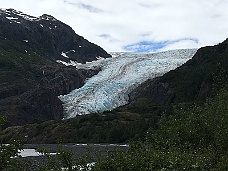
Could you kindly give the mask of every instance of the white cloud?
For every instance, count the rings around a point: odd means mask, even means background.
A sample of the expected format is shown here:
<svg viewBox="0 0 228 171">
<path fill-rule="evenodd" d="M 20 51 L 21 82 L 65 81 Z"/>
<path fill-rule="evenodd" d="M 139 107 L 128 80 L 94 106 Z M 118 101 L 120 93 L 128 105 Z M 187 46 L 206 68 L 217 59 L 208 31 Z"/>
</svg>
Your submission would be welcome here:
<svg viewBox="0 0 228 171">
<path fill-rule="evenodd" d="M 50 14 L 69 25 L 74 29 L 76 33 L 101 46 L 108 51 L 125 51 L 124 47 L 146 41 L 151 42 L 160 42 L 169 41 L 174 42 L 162 48 L 166 50 L 178 48 L 190 48 L 216 44 L 228 37 L 228 0 L 193 0 L 189 1 L 179 0 L 161 0 L 157 1 L 153 0 L 117 0 L 113 1 L 95 0 L 21 0 L 1 0 L 1 8 L 13 8 L 34 16 L 39 16 L 45 13 Z M 188 38 L 197 39 L 198 43 L 190 40 Z"/>
<path fill-rule="evenodd" d="M 172 49 L 185 49 L 186 47 L 190 49 L 198 48 L 199 47 L 198 42 L 191 40 L 185 39 L 187 40 L 183 40 L 171 43 L 164 47 L 158 50 L 159 51 L 164 51 Z"/>
</svg>

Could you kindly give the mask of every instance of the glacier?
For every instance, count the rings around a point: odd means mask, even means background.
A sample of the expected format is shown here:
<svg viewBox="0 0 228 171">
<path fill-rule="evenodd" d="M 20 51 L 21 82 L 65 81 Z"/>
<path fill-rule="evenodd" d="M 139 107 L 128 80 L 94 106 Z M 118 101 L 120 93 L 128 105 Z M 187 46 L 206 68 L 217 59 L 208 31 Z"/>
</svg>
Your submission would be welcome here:
<svg viewBox="0 0 228 171">
<path fill-rule="evenodd" d="M 74 90 L 66 95 L 60 95 L 59 98 L 63 103 L 64 111 L 64 119 L 74 118 L 78 115 L 81 115 L 94 113 L 98 113 L 111 110 L 124 105 L 128 103 L 129 98 L 128 96 L 130 92 L 140 84 L 145 81 L 162 75 L 167 72 L 174 69 L 183 64 L 187 61 L 192 58 L 195 53 L 196 53 L 197 49 L 182 49 L 180 50 L 171 50 L 163 52 L 153 53 L 133 53 L 127 52 L 117 53 L 111 53 L 112 58 L 100 58 L 99 60 L 80 65 L 77 65 L 77 68 L 88 69 L 100 68 L 101 70 L 98 74 L 88 79 L 82 87 Z"/>
</svg>

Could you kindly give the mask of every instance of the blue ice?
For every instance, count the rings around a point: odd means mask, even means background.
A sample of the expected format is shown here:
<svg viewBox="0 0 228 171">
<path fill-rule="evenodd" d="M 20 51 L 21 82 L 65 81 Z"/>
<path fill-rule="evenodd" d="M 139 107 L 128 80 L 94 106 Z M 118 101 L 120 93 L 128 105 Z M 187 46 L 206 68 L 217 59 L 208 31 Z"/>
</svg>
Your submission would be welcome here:
<svg viewBox="0 0 228 171">
<path fill-rule="evenodd" d="M 64 104 L 63 104 L 65 115 L 65 119 L 76 117 L 77 115 L 81 115 L 93 113 L 100 113 L 105 111 L 109 111 L 118 107 L 124 105 L 128 103 L 128 96 L 130 92 L 140 84 L 146 80 L 160 76 L 167 72 L 176 68 L 184 63 L 192 57 L 196 53 L 197 49 L 185 49 L 181 50 L 175 50 L 163 52 L 147 54 L 141 53 L 112 53 L 113 57 L 111 58 L 98 60 L 91 63 L 80 65 L 80 68 L 89 69 L 98 67 L 102 70 L 96 75 L 87 80 L 83 87 L 74 90 L 66 95 L 60 95 L 59 97 Z"/>
</svg>

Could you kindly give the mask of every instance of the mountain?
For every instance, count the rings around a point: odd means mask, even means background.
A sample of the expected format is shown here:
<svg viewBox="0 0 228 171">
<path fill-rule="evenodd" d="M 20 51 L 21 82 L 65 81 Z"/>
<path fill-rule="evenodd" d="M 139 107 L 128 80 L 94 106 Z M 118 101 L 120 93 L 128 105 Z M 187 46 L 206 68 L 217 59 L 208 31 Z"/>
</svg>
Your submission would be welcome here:
<svg viewBox="0 0 228 171">
<path fill-rule="evenodd" d="M 217 45 L 200 48 L 191 60 L 187 61 L 186 63 L 174 70 L 164 74 L 164 76 L 153 79 L 148 80 L 135 89 L 130 95 L 130 106 L 138 105 L 144 103 L 144 105 L 150 104 L 160 105 L 176 103 L 187 103 L 204 101 L 208 97 L 212 95 L 215 84 L 222 84 L 227 83 L 228 79 L 227 77 L 228 73 L 228 38 L 225 41 Z"/>
<path fill-rule="evenodd" d="M 79 116 L 72 119 L 57 121 L 38 122 L 36 123 L 18 127 L 10 127 L 4 130 L 0 136 L 3 141 L 7 142 L 21 137 L 21 135 L 26 135 L 26 142 L 31 143 L 47 143 L 70 142 L 96 143 L 100 142 L 121 143 L 131 140 L 143 139 L 146 131 L 149 129 L 157 129 L 162 115 L 173 115 L 177 105 L 182 105 L 189 106 L 194 103 L 203 104 L 208 97 L 212 98 L 220 88 L 228 82 L 227 73 L 228 75 L 228 39 L 223 42 L 214 46 L 200 48 L 192 58 L 184 64 L 176 69 L 172 70 L 160 77 L 148 80 L 142 83 L 130 93 L 130 103 L 127 105 L 111 111 L 100 114 L 92 114 Z"/>
<path fill-rule="evenodd" d="M 111 56 L 100 47 L 88 41 L 74 32 L 70 27 L 51 16 L 46 14 L 39 17 L 33 17 L 12 9 L 0 9 L 0 116 L 5 116 L 7 120 L 4 127 L 15 125 L 22 125 L 28 123 L 53 119 L 61 119 L 63 116 L 62 102 L 56 97 L 61 94 L 67 94 L 72 90 L 83 85 L 85 80 L 98 72 L 98 70 L 89 70 L 77 69 L 71 66 L 66 66 L 55 61 L 80 63 L 84 63 L 96 60 L 100 57 L 106 58 Z"/>
<path fill-rule="evenodd" d="M 158 124 L 163 116 L 174 115 L 176 106 L 183 105 L 188 107 L 193 104 L 203 104 L 208 97 L 213 98 L 220 88 L 227 84 L 228 80 L 227 76 L 228 72 L 227 68 L 228 64 L 228 39 L 218 45 L 200 48 L 191 59 L 181 66 L 159 77 L 154 78 L 138 84 L 131 91 L 129 95 L 129 104 L 119 108 L 101 113 L 81 116 L 66 120 L 60 120 L 63 116 L 63 110 L 61 101 L 56 96 L 66 94 L 75 89 L 81 87 L 88 78 L 98 73 L 98 70 L 91 70 L 98 67 L 76 69 L 75 67 L 62 65 L 61 63 L 85 63 L 85 61 L 73 61 L 73 59 L 67 60 L 71 55 L 65 52 L 73 52 L 74 48 L 58 52 L 63 58 L 56 58 L 49 52 L 44 52 L 42 48 L 33 49 L 30 45 L 28 47 L 29 40 L 23 39 L 22 43 L 16 40 L 4 37 L 0 43 L 0 108 L 1 116 L 7 115 L 8 121 L 4 127 L 15 125 L 24 125 L 5 128 L 0 136 L 0 139 L 7 143 L 9 140 L 20 139 L 24 134 L 28 143 L 48 143 L 71 142 L 82 142 L 86 143 L 91 142 L 103 142 L 120 143 L 132 140 L 143 139 L 146 131 L 149 129 L 158 129 Z M 123 67 L 120 74 L 113 73 L 114 78 L 119 77 L 122 73 L 122 71 L 127 73 L 133 65 L 133 61 Z M 5 19 L 6 15 L 3 20 L 13 25 L 12 18 Z M 145 66 L 145 58 L 142 58 L 142 62 L 141 66 Z M 60 64 L 55 61 L 62 61 Z M 110 91 L 112 91 L 113 86 L 112 84 Z M 5 15 L 3 11 L 0 15 Z M 30 22 L 40 22 L 31 20 Z M 47 29 L 52 33 L 52 29 Z M 36 25 L 42 28 L 44 28 L 40 25 Z"/>
<path fill-rule="evenodd" d="M 67 62 L 71 60 L 81 63 L 97 60 L 97 57 L 101 56 L 105 58 L 111 56 L 100 47 L 92 43 L 91 43 L 75 33 L 74 30 L 67 25 L 56 19 L 52 16 L 45 14 L 39 17 L 35 17 L 27 15 L 21 12 L 17 11 L 13 9 L 7 9 L 5 10 L 0 10 L 0 20 L 1 24 L 0 37 L 3 40 L 7 43 L 7 41 L 14 41 L 15 45 L 17 43 L 25 46 L 24 53 L 31 53 L 38 54 L 41 56 L 51 60 L 59 60 Z"/>
<path fill-rule="evenodd" d="M 70 120 L 29 125 L 22 127 L 16 131 L 19 136 L 22 132 L 29 137 L 27 142 L 59 142 L 57 141 L 70 142 L 76 141 L 79 142 L 123 142 L 134 139 L 143 138 L 145 133 L 149 128 L 156 129 L 161 115 L 172 115 L 175 106 L 183 104 L 188 106 L 194 103 L 203 103 L 209 97 L 213 97 L 220 88 L 228 82 L 227 73 L 228 75 L 228 39 L 218 45 L 200 48 L 192 58 L 184 64 L 176 69 L 172 70 L 160 77 L 153 79 L 149 79 L 141 84 L 130 93 L 130 103 L 124 107 L 109 112 L 105 112 L 102 114 L 95 114 L 77 117 L 74 119 Z M 12 128 L 5 131 L 3 138 L 8 139 L 18 137 L 13 134 L 15 136 L 9 135 L 16 130 Z M 41 127 L 46 131 L 41 131 L 36 135 L 37 131 L 34 131 Z M 55 128 L 55 130 L 48 134 L 48 130 L 52 129 Z M 49 135 L 50 139 L 44 139 L 45 135 Z M 61 137 L 54 136 L 60 133 Z"/>
</svg>

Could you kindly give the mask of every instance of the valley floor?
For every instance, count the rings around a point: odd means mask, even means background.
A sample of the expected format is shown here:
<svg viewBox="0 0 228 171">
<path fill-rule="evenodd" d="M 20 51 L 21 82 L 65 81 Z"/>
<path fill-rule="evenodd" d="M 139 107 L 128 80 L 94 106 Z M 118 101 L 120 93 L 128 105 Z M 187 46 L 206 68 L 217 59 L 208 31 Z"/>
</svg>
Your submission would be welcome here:
<svg viewBox="0 0 228 171">
<path fill-rule="evenodd" d="M 25 144 L 23 147 L 24 151 L 23 149 L 19 154 L 22 156 L 18 159 L 22 161 L 30 160 L 32 164 L 31 163 L 31 167 L 35 167 L 46 161 L 47 161 L 47 157 L 42 155 L 41 153 L 37 152 L 37 150 L 41 149 L 45 149 L 50 154 L 54 157 L 55 155 L 59 150 L 61 148 L 65 151 L 70 152 L 73 154 L 73 158 L 77 159 L 81 157 L 88 155 L 92 157 L 91 159 L 88 159 L 88 163 L 96 161 L 96 159 L 102 156 L 102 157 L 109 156 L 116 151 L 125 151 L 130 147 L 126 144 L 87 144 L 67 143 L 69 144 L 64 144 L 60 145 L 56 144 Z"/>
</svg>

